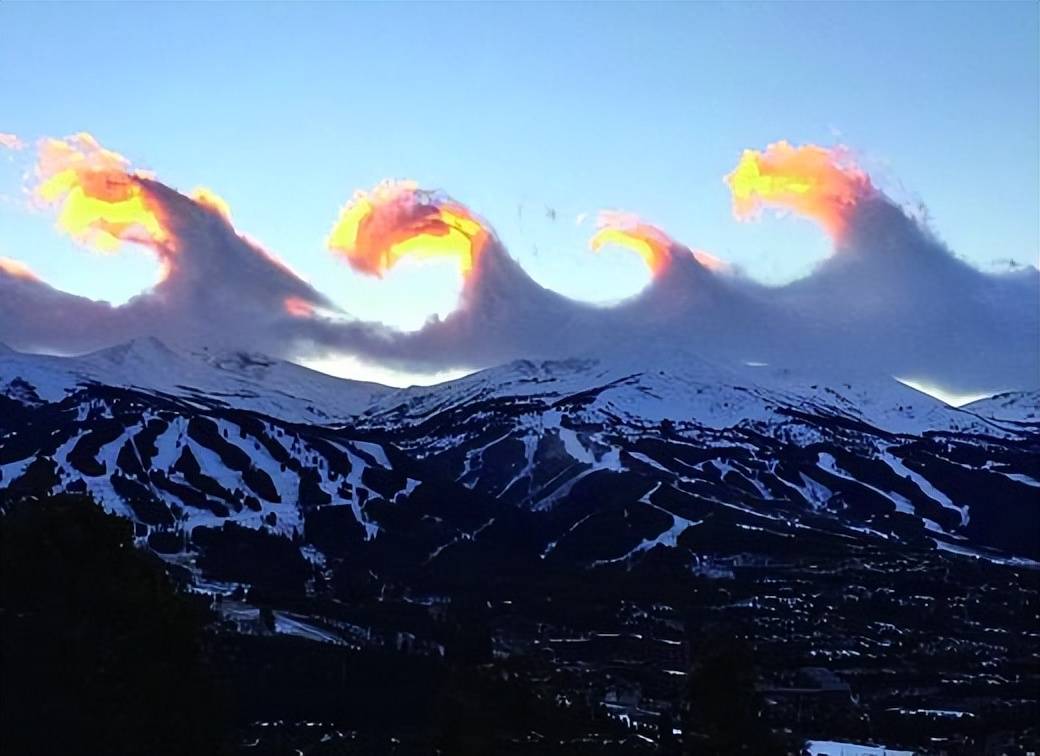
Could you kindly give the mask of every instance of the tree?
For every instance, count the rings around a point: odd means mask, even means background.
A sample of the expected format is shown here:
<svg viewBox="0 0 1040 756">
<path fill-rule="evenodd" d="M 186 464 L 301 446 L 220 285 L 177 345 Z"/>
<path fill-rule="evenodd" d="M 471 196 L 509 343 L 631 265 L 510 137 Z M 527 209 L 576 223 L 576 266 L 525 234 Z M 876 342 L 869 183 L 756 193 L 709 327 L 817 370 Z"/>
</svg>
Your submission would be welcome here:
<svg viewBox="0 0 1040 756">
<path fill-rule="evenodd" d="M 37 754 L 217 754 L 223 734 L 217 699 L 202 660 L 202 634 L 207 612 L 176 591 L 155 558 L 133 548 L 131 523 L 105 514 L 87 497 L 64 495 L 42 500 L 7 504 L 0 512 L 0 741 L 5 752 L 30 756 Z"/>
<path fill-rule="evenodd" d="M 734 631 L 718 631 L 708 635 L 698 645 L 688 679 L 689 699 L 687 753 L 719 756 L 772 753 L 776 750 L 768 727 L 761 717 L 762 702 L 755 686 L 754 647 L 745 637 Z M 694 733 L 701 735 L 699 739 L 688 737 Z"/>
</svg>

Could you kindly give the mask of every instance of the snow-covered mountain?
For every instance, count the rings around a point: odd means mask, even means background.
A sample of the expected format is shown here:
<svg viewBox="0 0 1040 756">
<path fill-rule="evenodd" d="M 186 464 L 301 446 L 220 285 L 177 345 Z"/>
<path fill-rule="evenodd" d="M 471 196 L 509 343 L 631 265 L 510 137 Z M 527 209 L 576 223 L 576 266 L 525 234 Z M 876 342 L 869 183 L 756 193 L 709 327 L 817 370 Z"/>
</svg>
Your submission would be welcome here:
<svg viewBox="0 0 1040 756">
<path fill-rule="evenodd" d="M 0 351 L 0 490 L 13 497 L 63 490 L 88 493 L 103 506 L 134 521 L 141 541 L 204 580 L 209 573 L 250 583 L 260 563 L 291 561 L 290 576 L 340 558 L 417 568 L 472 559 L 485 568 L 501 559 L 555 561 L 591 567 L 664 557 L 691 568 L 721 545 L 751 553 L 781 553 L 790 548 L 925 548 L 1024 564 L 1040 557 L 1040 434 L 1031 418 L 1037 395 L 1005 395 L 958 410 L 890 379 L 867 377 L 821 384 L 775 368 L 724 369 L 689 357 L 630 355 L 623 358 L 511 363 L 437 386 L 397 389 L 337 379 L 281 361 L 249 354 L 180 353 L 147 339 L 73 359 Z M 227 554 L 251 555 L 229 564 Z"/>
<path fill-rule="evenodd" d="M 436 409 L 494 398 L 569 397 L 595 390 L 598 400 L 587 408 L 601 420 L 643 426 L 667 420 L 689 420 L 701 427 L 720 429 L 750 421 L 771 423 L 787 418 L 792 407 L 864 423 L 889 432 L 921 434 L 930 431 L 950 431 L 999 436 L 1018 427 L 1006 428 L 1000 421 L 1017 419 L 1012 416 L 958 409 L 889 377 L 868 375 L 817 382 L 795 371 L 750 366 L 738 371 L 719 367 L 686 355 L 656 355 L 535 362 L 522 360 L 433 387 L 414 387 L 376 395 L 363 416 L 410 425 Z M 1029 395 L 1023 395 L 1018 407 L 1029 405 Z"/>
<path fill-rule="evenodd" d="M 1001 393 L 989 398 L 976 401 L 966 405 L 964 409 L 985 418 L 996 420 L 1024 430 L 1033 429 L 1040 429 L 1040 390 Z"/>
<path fill-rule="evenodd" d="M 82 385 L 93 384 L 138 389 L 190 399 L 206 405 L 227 405 L 302 422 L 327 422 L 351 417 L 362 411 L 377 397 L 391 390 L 377 384 L 343 380 L 288 362 L 245 352 L 177 352 L 155 338 L 145 338 L 77 357 L 63 357 L 20 353 L 0 344 L 0 391 L 12 395 L 20 382 L 30 385 L 39 399 L 47 402 L 59 400 Z"/>
</svg>

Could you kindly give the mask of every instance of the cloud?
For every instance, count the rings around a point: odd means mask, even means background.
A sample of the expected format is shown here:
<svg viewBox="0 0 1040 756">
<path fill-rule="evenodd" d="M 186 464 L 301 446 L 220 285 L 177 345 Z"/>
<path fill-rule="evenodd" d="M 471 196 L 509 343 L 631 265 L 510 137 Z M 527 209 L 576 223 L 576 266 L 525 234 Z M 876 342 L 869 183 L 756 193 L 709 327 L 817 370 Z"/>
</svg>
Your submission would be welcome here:
<svg viewBox="0 0 1040 756">
<path fill-rule="evenodd" d="M 432 318 L 418 331 L 401 331 L 345 313 L 271 254 L 233 229 L 227 204 L 208 191 L 188 197 L 133 169 L 127 160 L 80 136 L 48 146 L 41 156 L 41 197 L 57 206 L 60 225 L 87 246 L 112 250 L 129 242 L 154 254 L 165 271 L 159 284 L 118 307 L 60 292 L 12 264 L 0 265 L 0 339 L 18 347 L 81 351 L 151 334 L 177 344 L 212 345 L 263 351 L 289 358 L 351 357 L 417 373 L 483 367 L 518 358 L 687 353 L 726 365 L 758 362 L 804 369 L 824 378 L 882 372 L 963 394 L 1035 386 L 1040 372 L 1040 273 L 1032 267 L 1000 274 L 984 273 L 956 258 L 926 227 L 878 190 L 845 151 L 778 143 L 761 152 L 746 151 L 728 179 L 738 217 L 749 218 L 771 206 L 813 217 L 834 240 L 834 252 L 807 277 L 783 286 L 764 286 L 706 253 L 688 247 L 646 221 L 617 211 L 602 213 L 590 245 L 594 250 L 613 243 L 640 254 L 654 274 L 642 293 L 609 307 L 572 300 L 536 283 L 509 254 L 488 224 L 447 194 L 422 189 L 413 182 L 386 182 L 348 201 L 328 238 L 329 249 L 357 272 L 383 277 L 404 257 L 446 257 L 457 262 L 464 281 L 457 308 L 443 318 Z"/>
<path fill-rule="evenodd" d="M 231 224 L 232 220 L 230 206 L 223 198 L 211 189 L 203 186 L 198 186 L 190 192 L 189 197 L 197 203 L 218 213 L 227 223 Z"/>
<path fill-rule="evenodd" d="M 614 245 L 629 249 L 641 257 L 654 275 L 662 275 L 675 259 L 692 254 L 699 263 L 712 270 L 721 271 L 728 267 L 724 262 L 702 250 L 690 250 L 672 239 L 660 229 L 647 223 L 634 214 L 611 210 L 600 212 L 597 221 L 597 230 L 589 241 L 589 248 L 596 253 L 606 246 Z"/>
<path fill-rule="evenodd" d="M 170 239 L 163 217 L 163 210 L 145 190 L 141 174 L 132 171 L 129 162 L 125 157 L 104 148 L 89 134 L 80 133 L 64 140 L 46 139 L 41 141 L 36 171 L 38 182 L 33 195 L 39 202 L 60 207 L 57 224 L 60 229 L 85 246 L 107 252 L 115 251 L 124 241 L 137 242 L 159 249 Z"/>
<path fill-rule="evenodd" d="M 438 258 L 453 258 L 465 274 L 472 270 L 489 234 L 482 222 L 475 218 L 469 210 L 440 193 L 421 189 L 413 181 L 384 181 L 370 192 L 358 191 L 343 209 L 327 240 L 329 249 L 343 256 L 355 270 L 365 274 L 382 276 L 405 257 Z"/>
<path fill-rule="evenodd" d="M 15 278 L 31 281 L 40 281 L 39 277 L 26 265 L 19 261 L 4 257 L 0 257 L 0 271 L 6 275 Z"/>
<path fill-rule="evenodd" d="M 829 149 L 814 145 L 795 147 L 784 140 L 770 145 L 763 151 L 744 150 L 736 169 L 724 178 L 731 190 L 734 214 L 740 221 L 756 218 L 764 207 L 785 208 L 817 220 L 833 237 L 841 237 L 857 206 L 878 193 L 865 173 L 855 165 L 846 149 Z"/>
<path fill-rule="evenodd" d="M 0 132 L 0 147 L 11 150 L 20 150 L 24 148 L 24 142 L 16 135 L 12 133 Z"/>
<path fill-rule="evenodd" d="M 282 332 L 298 320 L 300 308 L 286 308 L 289 300 L 320 310 L 335 311 L 335 305 L 260 246 L 239 235 L 229 222 L 226 204 L 217 203 L 212 193 L 194 200 L 135 170 L 123 156 L 101 147 L 94 138 L 82 133 L 64 140 L 41 141 L 34 194 L 38 201 L 56 208 L 59 228 L 91 251 L 116 254 L 126 245 L 152 253 L 161 269 L 160 282 L 119 306 L 61 292 L 8 260 L 0 268 L 0 339 L 16 348 L 80 352 L 147 335 L 156 336 L 175 344 L 255 348 L 287 355 L 287 338 Z"/>
</svg>

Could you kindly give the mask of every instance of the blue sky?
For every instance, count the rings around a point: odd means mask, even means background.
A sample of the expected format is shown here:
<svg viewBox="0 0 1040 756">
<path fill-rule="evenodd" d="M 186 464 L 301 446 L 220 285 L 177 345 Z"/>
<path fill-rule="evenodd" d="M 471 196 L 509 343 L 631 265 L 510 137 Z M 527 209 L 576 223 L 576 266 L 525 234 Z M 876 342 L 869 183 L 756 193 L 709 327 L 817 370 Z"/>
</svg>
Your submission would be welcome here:
<svg viewBox="0 0 1040 756">
<path fill-rule="evenodd" d="M 409 328 L 453 307 L 460 279 L 449 263 L 405 266 L 382 281 L 361 277 L 324 250 L 324 238 L 346 198 L 386 177 L 414 178 L 425 186 L 442 188 L 486 218 L 537 281 L 579 299 L 609 301 L 636 293 L 650 277 L 635 257 L 620 251 L 597 258 L 584 248 L 591 226 L 577 227 L 575 216 L 608 207 L 635 211 L 686 243 L 736 263 L 763 280 L 781 282 L 803 274 L 828 251 L 824 235 L 805 220 L 770 218 L 754 225 L 734 222 L 722 176 L 734 167 L 741 150 L 779 140 L 850 145 L 883 188 L 903 200 L 927 203 L 936 230 L 958 254 L 986 268 L 1000 258 L 1035 264 L 1040 246 L 1038 4 L 1022 3 L 436 4 L 432 3 L 0 4 L 0 129 L 30 139 L 85 130 L 180 190 L 204 183 L 229 200 L 237 227 L 264 243 L 352 313 Z M 0 255 L 21 259 L 59 288 L 120 302 L 149 285 L 158 276 L 155 262 L 137 249 L 102 259 L 57 235 L 50 215 L 26 212 L 20 193 L 30 154 L 0 156 Z"/>
</svg>

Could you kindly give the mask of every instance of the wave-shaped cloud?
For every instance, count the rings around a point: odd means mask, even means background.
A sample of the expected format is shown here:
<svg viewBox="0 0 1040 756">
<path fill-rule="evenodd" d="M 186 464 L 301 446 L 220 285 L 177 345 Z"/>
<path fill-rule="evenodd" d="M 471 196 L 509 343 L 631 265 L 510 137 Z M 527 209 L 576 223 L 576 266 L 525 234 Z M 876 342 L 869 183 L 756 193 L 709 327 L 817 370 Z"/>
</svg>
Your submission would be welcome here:
<svg viewBox="0 0 1040 756">
<path fill-rule="evenodd" d="M 141 172 L 85 134 L 66 139 L 41 141 L 35 197 L 58 208 L 58 225 L 87 247 L 104 251 L 128 242 L 152 251 L 163 268 L 160 282 L 119 307 L 58 291 L 13 261 L 0 261 L 0 339 L 18 348 L 79 352 L 148 334 L 180 344 L 256 349 L 292 358 L 342 353 L 414 371 L 482 367 L 519 357 L 552 358 L 660 349 L 693 353 L 720 363 L 761 362 L 839 375 L 855 372 L 881 372 L 964 393 L 1036 386 L 1040 362 L 1040 274 L 1034 267 L 1007 274 L 984 273 L 958 259 L 924 227 L 878 189 L 845 151 L 777 143 L 760 152 L 747 150 L 728 179 L 737 218 L 749 219 L 771 206 L 814 218 L 834 240 L 834 252 L 806 277 L 783 286 L 763 286 L 705 252 L 693 250 L 641 219 L 615 211 L 601 214 L 591 249 L 615 243 L 640 255 L 654 275 L 641 293 L 611 307 L 572 300 L 536 283 L 508 253 L 489 225 L 456 200 L 408 182 L 387 182 L 352 197 L 329 233 L 328 248 L 361 274 L 384 276 L 405 256 L 446 257 L 457 262 L 465 279 L 457 308 L 444 318 L 433 318 L 417 331 L 402 331 L 347 314 L 270 253 L 234 230 L 226 203 L 208 189 L 185 196 Z"/>
<path fill-rule="evenodd" d="M 284 306 L 287 301 L 306 304 L 311 310 L 335 310 L 335 305 L 262 248 L 239 235 L 230 224 L 227 206 L 212 191 L 197 191 L 194 200 L 135 170 L 123 156 L 101 147 L 91 136 L 82 133 L 64 140 L 45 139 L 40 143 L 34 200 L 58 209 L 57 226 L 89 250 L 108 254 L 128 242 L 153 254 L 161 268 L 159 283 L 118 306 L 56 290 L 27 269 L 8 262 L 0 266 L 0 339 L 17 348 L 78 352 L 110 345 L 138 336 L 153 335 L 175 343 L 255 347 L 285 353 L 285 340 L 277 331 L 297 318 Z"/>
<path fill-rule="evenodd" d="M 744 150 L 736 169 L 725 178 L 732 194 L 734 216 L 743 220 L 753 219 L 766 207 L 786 208 L 816 220 L 835 238 L 841 237 L 861 204 L 879 195 L 866 173 L 856 165 L 848 151 L 843 149 L 829 149 L 814 145 L 795 147 L 783 140 L 769 145 L 765 151 Z"/>
<path fill-rule="evenodd" d="M 675 260 L 692 254 L 700 264 L 714 271 L 723 271 L 729 269 L 725 262 L 701 250 L 691 250 L 677 242 L 660 229 L 646 222 L 634 214 L 613 210 L 600 212 L 597 221 L 597 230 L 589 241 L 589 248 L 596 252 L 609 245 L 616 245 L 634 252 L 641 257 L 654 275 L 663 275 Z"/>
</svg>

